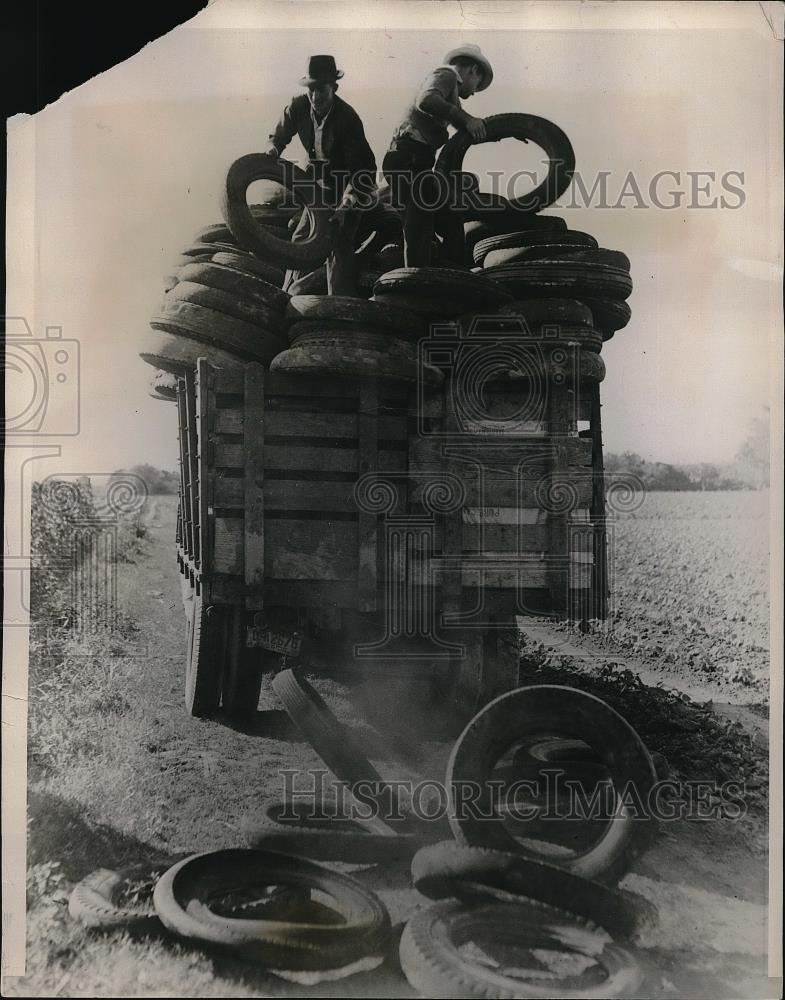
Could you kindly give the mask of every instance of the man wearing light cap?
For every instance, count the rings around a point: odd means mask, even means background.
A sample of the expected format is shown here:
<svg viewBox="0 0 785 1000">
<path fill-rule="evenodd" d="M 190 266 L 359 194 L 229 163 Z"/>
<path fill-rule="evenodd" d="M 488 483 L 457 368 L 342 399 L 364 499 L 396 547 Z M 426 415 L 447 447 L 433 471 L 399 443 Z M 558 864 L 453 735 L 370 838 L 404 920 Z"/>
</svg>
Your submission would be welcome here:
<svg viewBox="0 0 785 1000">
<path fill-rule="evenodd" d="M 484 141 L 486 133 L 484 121 L 463 111 L 460 101 L 488 88 L 493 78 L 492 66 L 476 44 L 466 44 L 447 52 L 443 63 L 426 77 L 396 130 L 382 166 L 383 173 L 391 188 L 394 201 L 402 203 L 405 209 L 404 226 L 404 257 L 406 266 L 427 266 L 430 260 L 433 219 L 429 210 L 418 205 L 416 195 L 425 175 L 430 174 L 438 151 L 448 138 L 448 125 L 467 131 L 474 142 Z"/>
</svg>

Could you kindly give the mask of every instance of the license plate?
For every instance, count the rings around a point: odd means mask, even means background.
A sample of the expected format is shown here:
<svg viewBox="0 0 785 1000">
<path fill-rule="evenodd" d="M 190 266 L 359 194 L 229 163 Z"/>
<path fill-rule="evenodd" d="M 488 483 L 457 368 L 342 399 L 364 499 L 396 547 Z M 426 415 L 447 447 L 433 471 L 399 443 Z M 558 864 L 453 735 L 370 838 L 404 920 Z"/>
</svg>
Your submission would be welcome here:
<svg viewBox="0 0 785 1000">
<path fill-rule="evenodd" d="M 275 632 L 267 628 L 252 627 L 247 628 L 246 646 L 251 647 L 259 647 L 271 652 L 289 656 L 299 656 L 302 642 L 300 637 Z"/>
</svg>

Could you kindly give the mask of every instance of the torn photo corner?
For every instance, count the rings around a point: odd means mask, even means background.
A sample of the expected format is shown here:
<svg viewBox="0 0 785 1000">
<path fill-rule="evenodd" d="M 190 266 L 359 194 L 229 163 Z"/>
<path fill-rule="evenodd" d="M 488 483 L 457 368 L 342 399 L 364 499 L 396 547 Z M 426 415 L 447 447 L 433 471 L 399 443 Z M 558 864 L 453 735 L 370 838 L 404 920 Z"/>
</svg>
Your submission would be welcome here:
<svg viewBox="0 0 785 1000">
<path fill-rule="evenodd" d="M 213 0 L 191 18 L 31 114 L 8 119 L 3 712 L 3 993 L 10 996 L 292 996 L 314 984 L 323 996 L 770 996 L 781 973 L 783 3 L 518 4 Z"/>
</svg>

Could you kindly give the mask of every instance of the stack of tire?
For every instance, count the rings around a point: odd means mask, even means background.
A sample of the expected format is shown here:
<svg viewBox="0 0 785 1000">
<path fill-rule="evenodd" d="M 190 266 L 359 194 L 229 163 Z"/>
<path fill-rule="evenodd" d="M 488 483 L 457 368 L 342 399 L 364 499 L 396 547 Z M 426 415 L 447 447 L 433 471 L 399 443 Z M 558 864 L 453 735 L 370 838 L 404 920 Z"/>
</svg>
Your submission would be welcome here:
<svg viewBox="0 0 785 1000">
<path fill-rule="evenodd" d="M 371 377 L 389 381 L 415 383 L 419 376 L 428 384 L 438 384 L 442 379 L 441 372 L 428 364 L 419 369 L 416 343 L 426 332 L 426 325 L 421 316 L 399 307 L 353 297 L 318 295 L 298 295 L 291 298 L 287 309 L 289 348 L 276 356 L 270 366 L 271 370 L 293 374 L 325 374 L 329 375 Z"/>
<path fill-rule="evenodd" d="M 184 250 L 175 270 L 164 278 L 164 297 L 160 308 L 151 321 L 151 328 L 139 356 L 166 375 L 177 377 L 194 368 L 199 357 L 205 357 L 216 367 L 231 368 L 252 360 L 265 365 L 285 346 L 286 321 L 284 317 L 288 296 L 281 288 L 285 272 L 241 248 L 225 224 L 207 226 L 195 235 L 193 243 Z M 250 209 L 255 219 L 286 234 L 293 215 L 292 209 L 257 204 Z M 154 388 L 157 398 L 169 398 Z"/>
</svg>

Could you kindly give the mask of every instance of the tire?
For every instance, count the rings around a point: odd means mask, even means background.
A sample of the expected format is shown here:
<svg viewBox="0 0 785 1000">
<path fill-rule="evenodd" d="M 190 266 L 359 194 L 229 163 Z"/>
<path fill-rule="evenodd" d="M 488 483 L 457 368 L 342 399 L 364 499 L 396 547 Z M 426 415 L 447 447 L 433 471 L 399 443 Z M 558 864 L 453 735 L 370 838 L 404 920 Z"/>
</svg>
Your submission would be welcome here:
<svg viewBox="0 0 785 1000">
<path fill-rule="evenodd" d="M 632 282 L 628 273 L 605 265 L 557 260 L 552 262 L 523 262 L 498 266 L 484 269 L 486 274 L 505 288 L 520 292 L 543 294 L 555 293 L 564 297 L 573 297 L 585 302 L 584 295 L 616 301 L 625 300 L 632 293 Z"/>
<path fill-rule="evenodd" d="M 244 359 L 267 364 L 285 345 L 285 340 L 280 336 L 264 329 L 201 305 L 183 301 L 171 301 L 162 312 L 151 320 L 151 326 L 155 329 L 184 336 L 231 351 Z"/>
<path fill-rule="evenodd" d="M 209 308 L 226 316 L 257 327 L 260 335 L 268 331 L 280 337 L 286 332 L 287 324 L 279 312 L 267 306 L 247 300 L 214 287 L 190 281 L 182 281 L 167 295 L 166 306 L 173 302 L 185 302 Z"/>
<path fill-rule="evenodd" d="M 508 853 L 457 844 L 452 840 L 421 848 L 413 858 L 411 868 L 414 885 L 419 892 L 433 900 L 455 898 L 465 903 L 490 902 L 494 899 L 514 902 L 513 896 L 524 902 L 533 900 L 563 910 L 600 926 L 615 938 L 629 939 L 655 926 L 657 922 L 657 910 L 648 900 L 636 894 L 612 889 L 598 882 L 574 875 L 554 865 Z"/>
<path fill-rule="evenodd" d="M 290 669 L 279 672 L 273 679 L 272 686 L 292 720 L 317 753 L 339 780 L 346 783 L 350 789 L 360 783 L 378 790 L 378 794 L 368 794 L 367 799 L 376 804 L 378 814 L 364 823 L 367 829 L 389 837 L 393 832 L 389 825 L 379 818 L 391 802 L 393 816 L 399 811 L 400 805 L 395 788 L 386 784 L 345 727 L 340 723 L 320 696 L 304 678 L 298 677 Z"/>
<path fill-rule="evenodd" d="M 478 241 L 473 248 L 473 260 L 478 265 L 484 265 L 488 254 L 503 251 L 512 251 L 524 248 L 544 246 L 555 242 L 564 246 L 572 246 L 576 248 L 594 248 L 598 246 L 596 239 L 589 234 L 566 229 L 558 233 L 558 239 L 554 240 L 554 233 L 537 229 L 531 229 L 493 236 Z"/>
<path fill-rule="evenodd" d="M 581 301 L 574 299 L 553 298 L 515 300 L 495 310 L 495 316 L 502 320 L 512 317 L 520 317 L 532 332 L 546 327 L 558 326 L 591 328 L 593 321 L 591 310 Z M 473 311 L 461 317 L 462 324 L 468 324 L 482 314 Z M 483 317 L 488 323 L 492 317 Z"/>
<path fill-rule="evenodd" d="M 186 655 L 185 702 L 189 715 L 198 718 L 210 718 L 216 713 L 220 700 L 221 666 L 220 661 L 222 633 L 222 623 L 218 609 L 206 606 L 201 594 L 194 594 L 192 617 L 190 621 Z"/>
<path fill-rule="evenodd" d="M 368 301 L 354 297 L 334 296 L 301 295 L 292 297 L 287 310 L 287 315 L 292 321 L 313 320 L 336 321 L 346 323 L 356 323 L 368 327 L 379 328 L 404 335 L 410 340 L 413 333 L 425 332 L 425 325 L 420 317 L 401 308 L 396 308 L 374 301 Z"/>
<path fill-rule="evenodd" d="M 502 264 L 523 261 L 536 261 L 540 263 L 585 262 L 613 267 L 629 273 L 630 267 L 629 258 L 621 252 L 601 248 L 577 250 L 574 245 L 557 243 L 543 245 L 490 251 L 484 258 L 484 267 L 490 268 Z"/>
<path fill-rule="evenodd" d="M 243 824 L 244 837 L 249 847 L 290 853 L 320 861 L 336 861 L 360 864 L 372 864 L 411 859 L 423 842 L 410 833 L 401 833 L 393 838 L 368 831 L 362 824 L 347 817 L 328 814 L 323 818 L 313 819 L 313 813 L 317 808 L 315 803 L 294 801 L 268 804 L 263 811 L 263 818 Z"/>
<path fill-rule="evenodd" d="M 374 285 L 374 295 L 394 293 L 434 295 L 457 299 L 467 305 L 486 306 L 500 305 L 512 299 L 509 294 L 482 275 L 473 275 L 467 271 L 445 268 L 412 267 L 395 269 L 382 275 Z"/>
<path fill-rule="evenodd" d="M 604 339 L 610 339 L 616 331 L 627 326 L 631 318 L 631 310 L 628 303 L 611 299 L 581 295 L 581 301 L 591 310 L 596 328 L 602 332 Z"/>
<path fill-rule="evenodd" d="M 212 259 L 215 263 L 224 265 L 261 278 L 278 288 L 282 287 L 285 272 L 281 269 L 256 258 L 250 254 L 239 252 L 233 253 L 222 250 L 213 255 Z"/>
<path fill-rule="evenodd" d="M 182 376 L 195 369 L 199 358 L 204 357 L 216 368 L 232 369 L 241 367 L 245 362 L 236 355 L 208 344 L 184 336 L 180 333 L 175 334 L 163 332 L 159 330 L 149 330 L 140 357 L 147 363 L 159 369 L 178 376 Z"/>
<path fill-rule="evenodd" d="M 488 217 L 482 221 L 469 221 L 464 224 L 464 233 L 467 250 L 472 251 L 474 247 L 480 240 L 495 236 L 507 234 L 518 231 L 524 228 L 528 231 L 534 231 L 538 230 L 554 234 L 566 231 L 568 225 L 563 218 L 557 216 L 541 215 L 531 215 L 521 216 L 521 214 L 500 213 L 492 218 Z"/>
<path fill-rule="evenodd" d="M 267 968 L 312 971 L 340 968 L 367 956 L 382 954 L 390 929 L 389 915 L 380 900 L 355 879 L 326 869 L 307 860 L 270 851 L 231 849 L 193 856 L 170 868 L 157 883 L 152 900 L 162 924 L 185 939 L 230 950 Z M 283 918 L 272 909 L 269 919 L 235 918 L 218 914 L 209 906 L 244 887 L 246 894 L 263 892 L 272 886 L 287 886 L 297 890 L 317 890 L 331 899 L 331 908 L 344 918 L 341 924 L 311 922 L 300 896 Z"/>
<path fill-rule="evenodd" d="M 187 265 L 180 270 L 179 277 L 181 281 L 188 281 L 213 287 L 225 292 L 283 313 L 288 302 L 288 294 L 260 277 L 211 261 L 212 262 Z"/>
<path fill-rule="evenodd" d="M 230 230 L 225 224 L 216 224 L 205 227 L 197 232 L 194 237 L 194 242 L 201 242 L 213 244 L 218 243 L 228 244 L 234 247 L 238 247 L 237 242 Z"/>
<path fill-rule="evenodd" d="M 283 265 L 289 268 L 313 268 L 325 260 L 332 248 L 328 221 L 332 210 L 317 204 L 318 190 L 309 175 L 291 163 L 262 154 L 248 154 L 235 161 L 228 171 L 222 203 L 222 213 L 229 229 L 240 246 L 279 266 Z M 266 227 L 255 219 L 246 201 L 246 192 L 251 183 L 262 179 L 271 180 L 300 195 L 309 209 L 313 229 L 304 240 L 294 243 L 290 241 L 287 234 L 280 234 L 277 229 Z"/>
<path fill-rule="evenodd" d="M 171 373 L 160 370 L 154 374 L 150 384 L 151 388 L 150 396 L 166 401 L 175 401 L 177 397 L 177 377 Z"/>
<path fill-rule="evenodd" d="M 590 923 L 540 907 L 496 903 L 467 909 L 457 904 L 440 904 L 417 913 L 408 921 L 401 938 L 399 954 L 402 968 L 410 986 L 426 997 L 477 1000 L 562 997 L 569 1000 L 624 997 L 632 996 L 642 980 L 640 970 L 631 953 L 615 944 L 607 942 Z M 518 977 L 505 976 L 501 970 L 474 960 L 458 949 L 480 933 L 498 943 L 518 943 L 527 952 L 536 948 L 591 957 L 604 973 L 601 982 L 575 989 L 564 986 L 554 975 L 545 976 L 545 985 L 537 986 Z"/>
<path fill-rule="evenodd" d="M 428 385 L 439 385 L 443 380 L 442 372 L 430 365 L 420 364 L 415 346 L 386 332 L 376 332 L 362 328 L 350 332 L 325 331 L 301 336 L 296 344 L 278 354 L 271 363 L 270 370 L 295 374 L 328 375 L 339 377 L 372 377 L 388 381 L 416 384 L 419 380 Z"/>
<path fill-rule="evenodd" d="M 162 928 L 152 903 L 153 885 L 158 876 L 173 864 L 172 858 L 125 867 L 118 870 L 98 869 L 79 882 L 74 888 L 69 898 L 68 908 L 72 918 L 87 927 L 106 930 L 120 929 L 138 932 L 159 932 Z M 123 892 L 140 885 L 140 891 L 135 904 L 124 904 L 121 899 Z"/>
<path fill-rule="evenodd" d="M 257 711 L 263 676 L 262 663 L 263 651 L 247 647 L 245 632 L 245 615 L 243 609 L 234 607 L 226 609 L 225 637 L 224 644 L 223 667 L 221 679 L 221 700 L 224 713 L 230 718 L 239 720 L 254 717 Z"/>
<path fill-rule="evenodd" d="M 546 376 L 556 381 L 557 375 L 571 383 L 576 377 L 575 365 L 577 361 L 577 378 L 579 385 L 586 386 L 598 384 L 605 380 L 606 369 L 603 359 L 598 355 L 599 348 L 580 350 L 574 353 L 570 349 L 570 343 L 566 341 L 544 342 L 536 343 L 537 354 L 524 354 L 522 359 L 523 363 L 519 368 L 504 369 L 500 363 L 497 369 L 499 374 L 486 380 L 486 384 L 518 383 L 525 392 L 534 378 L 535 386 L 541 386 Z M 578 343 L 579 349 L 584 346 Z"/>
<path fill-rule="evenodd" d="M 566 134 L 552 122 L 533 115 L 512 113 L 495 115 L 484 118 L 487 142 L 508 138 L 532 141 L 542 148 L 550 160 L 548 175 L 537 187 L 522 198 L 511 200 L 510 205 L 513 209 L 532 214 L 552 204 L 568 189 L 575 167 L 575 158 L 572 146 Z M 451 173 L 462 170 L 464 156 L 474 142 L 465 130 L 458 130 L 443 147 L 433 170 L 449 177 Z"/>
<path fill-rule="evenodd" d="M 624 790 L 635 793 L 642 806 L 643 815 L 636 818 L 622 807 L 617 808 L 600 839 L 587 850 L 553 862 L 575 874 L 607 881 L 618 879 L 650 844 L 655 834 L 655 826 L 648 811 L 647 803 L 656 775 L 649 753 L 633 728 L 616 712 L 598 698 L 576 689 L 554 685 L 524 687 L 503 695 L 486 705 L 467 726 L 453 747 L 448 763 L 446 781 L 451 800 L 450 826 L 458 843 L 532 856 L 532 849 L 527 849 L 505 828 L 503 820 L 493 807 L 491 790 L 486 783 L 493 766 L 513 743 L 527 736 L 546 733 L 581 739 L 592 747 L 608 769 L 617 795 Z M 481 792 L 473 815 L 457 815 L 455 809 L 455 790 L 462 782 L 475 782 Z"/>
<path fill-rule="evenodd" d="M 321 320 L 305 320 L 291 324 L 287 332 L 290 345 L 301 343 L 305 337 L 311 342 L 320 339 L 332 337 L 338 335 L 356 339 L 358 335 L 367 334 L 374 336 L 379 336 L 416 343 L 426 334 L 422 325 L 418 325 L 415 329 L 406 334 L 399 332 L 393 335 L 391 331 L 358 323 Z"/>
<path fill-rule="evenodd" d="M 430 295 L 415 293 L 387 292 L 375 292 L 370 300 L 394 308 L 401 308 L 417 316 L 426 321 L 448 319 L 456 317 L 467 308 L 467 303 L 444 295 Z M 374 284 L 374 289 L 378 284 L 378 279 Z"/>
</svg>

